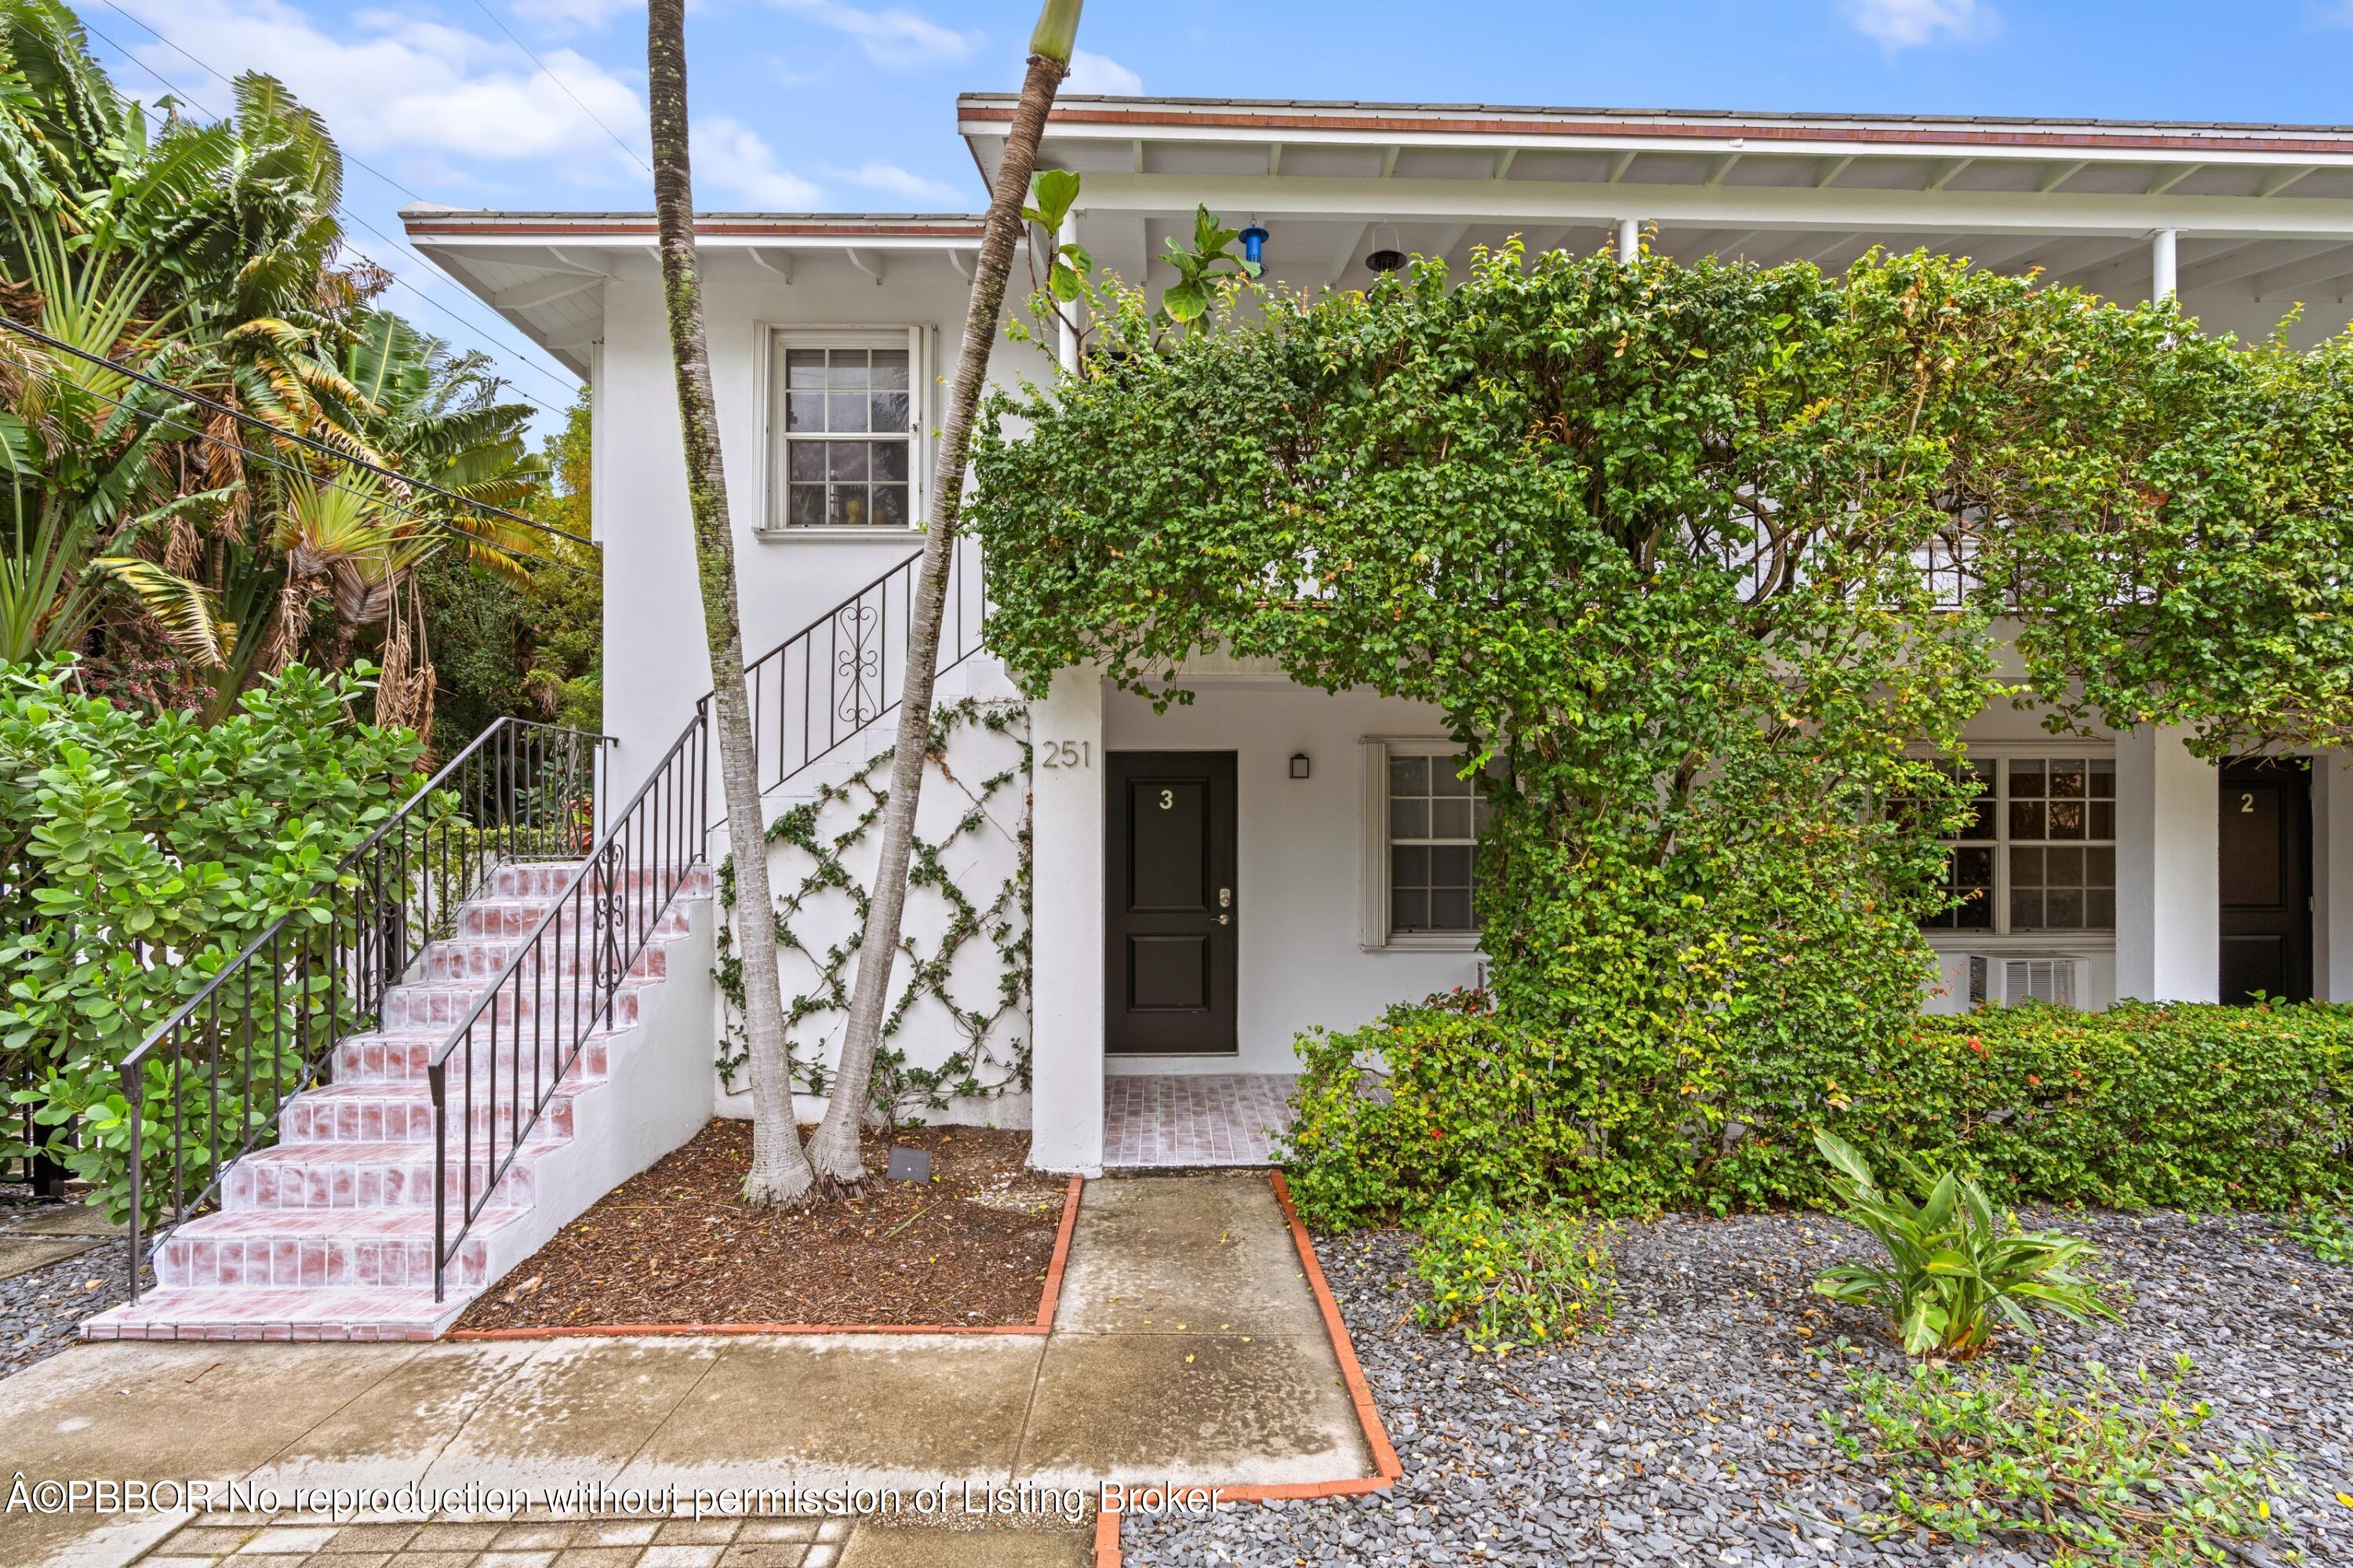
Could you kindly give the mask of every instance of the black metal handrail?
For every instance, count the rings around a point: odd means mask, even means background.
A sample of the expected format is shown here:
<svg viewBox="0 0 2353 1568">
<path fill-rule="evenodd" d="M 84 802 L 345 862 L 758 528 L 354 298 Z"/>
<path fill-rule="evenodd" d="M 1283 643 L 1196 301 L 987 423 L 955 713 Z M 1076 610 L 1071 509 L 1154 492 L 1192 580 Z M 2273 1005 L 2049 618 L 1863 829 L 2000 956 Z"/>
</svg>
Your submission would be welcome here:
<svg viewBox="0 0 2353 1568">
<path fill-rule="evenodd" d="M 611 1024 L 624 984 L 651 940 L 658 922 L 694 866 L 707 858 L 707 839 L 714 820 L 708 779 L 711 696 L 703 696 L 688 724 L 619 815 L 607 819 L 599 840 L 427 1065 L 435 1114 L 435 1299 L 446 1299 L 448 1268 L 594 1034 Z M 745 666 L 762 793 L 772 791 L 862 734 L 898 706 L 904 690 L 904 638 L 923 557 L 917 550 Z M 953 548 L 938 670 L 944 673 L 978 651 L 987 608 L 976 542 L 959 538 Z M 449 1149 L 454 1061 L 459 1150 L 454 1165 Z M 824 701 L 818 701 L 818 672 L 825 674 Z M 893 607 L 902 637 L 892 642 Z"/>
<path fill-rule="evenodd" d="M 181 1223 L 217 1196 L 232 1162 L 274 1139 L 285 1104 L 327 1074 L 341 1036 L 374 1022 L 385 994 L 499 863 L 575 855 L 593 839 L 593 810 L 606 769 L 598 764 L 610 737 L 503 716 L 462 749 L 339 862 L 320 899 L 282 913 L 142 1041 L 119 1066 L 128 1127 L 131 1299 L 138 1299 L 142 1265 Z M 154 1090 L 162 1093 L 169 1183 L 146 1254 L 140 1245 L 149 1202 L 145 1111 Z"/>
<path fill-rule="evenodd" d="M 828 612 L 745 664 L 761 791 L 770 793 L 861 734 L 897 706 L 904 689 L 906 626 L 910 625 L 922 555 L 919 549 L 859 588 Z M 937 673 L 953 668 L 979 650 L 987 608 L 977 541 L 960 535 L 952 546 Z"/>
<path fill-rule="evenodd" d="M 613 1024 L 623 988 L 656 933 L 658 924 L 693 868 L 707 858 L 708 705 L 699 705 L 694 717 L 597 841 L 427 1065 L 435 1122 L 435 1300 L 445 1299 L 447 1268 L 595 1033 Z M 449 1154 L 452 1059 L 457 1065 L 459 1157 L 454 1179 Z M 458 1224 L 449 1230 L 452 1196 L 457 1200 Z"/>
</svg>

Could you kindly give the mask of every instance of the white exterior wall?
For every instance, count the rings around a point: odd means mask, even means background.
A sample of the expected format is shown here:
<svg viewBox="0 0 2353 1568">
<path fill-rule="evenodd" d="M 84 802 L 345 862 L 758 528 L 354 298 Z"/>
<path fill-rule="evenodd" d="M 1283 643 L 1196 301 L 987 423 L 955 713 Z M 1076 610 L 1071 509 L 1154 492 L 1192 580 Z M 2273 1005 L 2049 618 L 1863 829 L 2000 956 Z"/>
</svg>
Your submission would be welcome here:
<svg viewBox="0 0 2353 1568">
<path fill-rule="evenodd" d="M 913 459 L 928 485 L 935 430 L 962 332 L 969 286 L 942 251 L 887 253 L 882 284 L 833 255 L 802 259 L 789 281 L 740 252 L 704 250 L 706 332 L 728 483 L 744 652 L 752 660 L 834 608 L 922 546 L 917 531 L 762 533 L 768 443 L 764 423 L 768 330 L 776 327 L 923 328 L 926 335 L 918 416 L 926 433 Z M 605 550 L 605 729 L 618 739 L 612 804 L 620 806 L 674 740 L 711 684 L 691 540 L 673 376 L 654 259 L 632 253 L 605 287 L 606 334 L 596 357 L 594 529 Z M 816 783 L 837 783 L 891 740 L 893 715 L 766 799 L 770 819 L 808 796 Z M 892 1044 L 928 1068 L 963 1043 L 924 1001 Z M 1031 1115 L 1028 1097 L 1012 1095 L 956 1103 L 928 1119 L 1020 1127 Z M 974 659 L 942 681 L 941 697 L 1014 694 L 992 662 Z M 818 901 L 795 929 L 817 952 L 842 939 L 854 922 L 831 901 Z M 971 801 L 944 787 L 936 773 L 928 779 L 919 832 L 935 840 Z M 991 891 L 1002 884 L 1011 848 L 987 834 L 958 863 Z M 1008 383 L 1049 370 L 1035 351 L 1000 341 L 992 356 L 993 379 Z M 983 938 L 957 966 L 963 999 L 976 1005 L 992 980 Z M 839 1017 L 827 1014 L 805 1025 L 797 1050 L 830 1059 L 838 1048 Z M 907 933 L 929 952 L 944 912 L 913 899 Z M 778 895 L 787 894 L 808 867 L 805 857 L 780 848 L 770 858 Z M 732 1095 L 714 1075 L 703 1100 L 724 1116 L 746 1114 L 745 1076 Z M 786 1000 L 809 985 L 815 968 L 804 956 L 784 955 Z M 1030 1026 L 1024 1015 L 1008 1017 L 990 1035 L 999 1059 Z M 848 869 L 871 881 L 871 844 L 849 855 Z M 714 861 L 730 853 L 723 826 L 711 844 Z M 996 814 L 1018 817 L 1018 786 Z M 1006 764 L 987 744 L 983 774 Z M 722 1022 L 712 993 L 712 1059 Z M 800 1115 L 819 1115 L 823 1102 L 802 1099 Z"/>
<path fill-rule="evenodd" d="M 1033 747 L 1073 748 L 1080 765 L 1032 769 L 1033 880 L 1032 941 L 1035 965 L 1032 995 L 1034 1101 L 1030 1163 L 1047 1170 L 1099 1172 L 1103 1148 L 1104 1004 L 1104 683 L 1091 668 L 1059 672 L 1047 696 L 1029 706 Z"/>
<path fill-rule="evenodd" d="M 2219 999 L 2221 933 L 2217 776 L 2213 765 L 2189 754 L 2178 729 L 2146 727 L 2128 732 L 2117 740 L 2117 886 L 2116 993 L 2144 1001 L 2213 1001 Z"/>
<path fill-rule="evenodd" d="M 872 530 L 850 537 L 814 529 L 782 535 L 760 533 L 767 444 L 761 421 L 765 327 L 926 328 L 928 377 L 920 414 L 928 430 L 939 423 L 944 378 L 953 376 L 969 287 L 943 253 L 891 253 L 881 285 L 835 258 L 802 261 L 788 282 L 740 253 L 704 251 L 706 328 L 735 541 L 745 656 L 755 658 L 921 547 L 920 533 Z M 674 384 L 655 264 L 649 255 L 629 255 L 606 290 L 606 334 L 596 365 L 594 412 L 598 455 L 593 499 L 596 535 L 605 546 L 605 726 L 622 745 L 615 768 L 622 799 L 675 737 L 711 683 L 695 575 Z M 991 355 L 993 381 L 1044 377 L 1051 369 L 1032 349 L 1001 341 Z M 932 447 L 926 440 L 920 464 L 928 481 Z"/>
<path fill-rule="evenodd" d="M 1238 1055 L 1111 1058 L 1106 1072 L 1295 1072 L 1294 1037 L 1314 1025 L 1344 1029 L 1369 1021 L 1390 1003 L 1474 982 L 1478 959 L 1468 938 L 1454 950 L 1367 949 L 1364 944 L 1366 788 L 1363 740 L 1446 737 L 1434 708 L 1366 693 L 1326 694 L 1273 676 L 1207 676 L 1187 679 L 1195 703 L 1155 715 L 1146 699 L 1116 691 L 1103 696 L 1103 745 L 1107 750 L 1231 750 L 1237 758 L 1237 915 L 1240 925 Z M 1089 885 L 1100 928 L 1103 863 L 1098 851 Z M 1099 1054 L 1103 999 L 1099 959 L 1092 1001 Z M 1298 781 L 1288 777 L 1289 758 L 1302 751 L 1310 758 L 1311 778 Z"/>
<path fill-rule="evenodd" d="M 2315 755 L 2312 772 L 2312 847 L 2314 879 L 2314 995 L 2331 1001 L 2353 1001 L 2353 754 L 2331 750 Z"/>
</svg>

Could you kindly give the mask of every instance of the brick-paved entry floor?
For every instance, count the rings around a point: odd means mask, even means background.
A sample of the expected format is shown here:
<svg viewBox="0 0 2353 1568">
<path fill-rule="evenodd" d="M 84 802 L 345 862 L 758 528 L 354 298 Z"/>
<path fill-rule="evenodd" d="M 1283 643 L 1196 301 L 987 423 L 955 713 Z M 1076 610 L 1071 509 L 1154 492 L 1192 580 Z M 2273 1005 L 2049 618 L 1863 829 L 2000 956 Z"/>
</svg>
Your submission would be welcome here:
<svg viewBox="0 0 2353 1568">
<path fill-rule="evenodd" d="M 1295 1075 L 1258 1074 L 1179 1075 L 1110 1075 L 1105 1077 L 1104 1167 L 1117 1169 L 1270 1165 L 1276 1162 L 1273 1135 L 1290 1125 L 1289 1094 L 1298 1081 Z"/>
</svg>

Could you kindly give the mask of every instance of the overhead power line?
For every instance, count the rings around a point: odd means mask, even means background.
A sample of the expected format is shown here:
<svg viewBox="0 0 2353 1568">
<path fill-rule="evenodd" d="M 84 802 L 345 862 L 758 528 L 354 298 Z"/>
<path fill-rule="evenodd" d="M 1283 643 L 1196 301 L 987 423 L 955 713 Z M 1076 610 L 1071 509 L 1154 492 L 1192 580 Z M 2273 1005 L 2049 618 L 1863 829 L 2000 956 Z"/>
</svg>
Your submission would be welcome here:
<svg viewBox="0 0 2353 1568">
<path fill-rule="evenodd" d="M 0 327 L 82 361 L 111 370 L 131 379 L 261 430 L 273 440 L 292 443 L 350 467 L 392 481 L 409 489 L 431 494 L 507 522 L 581 545 L 593 546 L 595 541 L 531 517 L 455 492 L 350 453 L 311 437 L 285 430 L 255 415 L 55 337 L 39 329 L 1 315 Z M 202 439 L 217 441 L 216 438 L 197 430 Z M 249 452 L 254 450 L 236 442 L 237 450 Z"/>
<path fill-rule="evenodd" d="M 544 74 L 559 87 L 573 102 L 650 177 L 653 173 L 649 164 L 606 122 L 549 67 L 481 0 L 475 0 L 478 8 Z"/>
<path fill-rule="evenodd" d="M 499 337 L 461 316 L 445 303 L 353 247 L 353 254 L 370 266 L 377 266 L 397 286 L 405 289 L 480 340 L 516 356 L 517 363 L 567 391 L 575 390 L 563 377 L 531 360 L 529 350 Z M 111 0 L 100 2 L 204 71 L 235 90 L 235 80 Z M 344 206 L 337 209 L 342 217 L 378 238 L 406 258 L 464 287 L 444 268 Z M 85 28 L 209 119 L 222 118 L 188 94 L 182 92 L 162 73 L 83 18 Z M 400 181 L 354 155 L 337 149 L 341 158 L 420 203 L 427 199 Z M 566 411 L 511 383 L 514 392 L 546 411 L 560 415 Z"/>
</svg>

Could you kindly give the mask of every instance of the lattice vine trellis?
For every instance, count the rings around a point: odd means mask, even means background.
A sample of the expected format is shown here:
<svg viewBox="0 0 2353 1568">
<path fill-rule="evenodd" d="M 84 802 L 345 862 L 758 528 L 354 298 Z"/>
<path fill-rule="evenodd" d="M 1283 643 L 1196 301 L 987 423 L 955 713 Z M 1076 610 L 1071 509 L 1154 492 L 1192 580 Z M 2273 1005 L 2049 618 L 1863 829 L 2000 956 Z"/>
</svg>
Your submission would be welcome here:
<svg viewBox="0 0 2353 1568">
<path fill-rule="evenodd" d="M 926 751 L 925 810 L 942 788 L 960 791 L 966 807 L 939 840 L 914 839 L 910 868 L 911 917 L 902 926 L 906 980 L 884 1022 L 873 1079 L 872 1113 L 886 1123 L 913 1120 L 958 1098 L 987 1098 L 1030 1086 L 1030 1050 L 1025 1032 L 992 1049 L 990 1036 L 1007 1014 L 1026 1012 L 1031 980 L 1030 925 L 1031 848 L 1027 785 L 1031 761 L 1026 705 L 966 698 L 935 709 Z M 809 1020 L 845 1016 L 871 895 L 844 863 L 881 816 L 894 747 L 882 750 L 846 780 L 781 813 L 765 832 L 767 844 L 786 844 L 807 855 L 809 866 L 790 889 L 776 895 L 776 923 L 778 948 L 804 954 L 818 970 L 810 988 L 786 1000 L 786 1040 L 797 1093 L 824 1095 L 828 1078 L 821 1028 L 810 1039 Z M 722 918 L 714 974 L 726 1007 L 717 1066 L 730 1093 L 749 1055 L 742 1022 L 743 973 L 728 919 Z M 957 885 L 945 863 L 959 842 L 988 831 L 1004 835 L 1014 848 L 1014 870 L 984 903 Z M 895 1041 L 913 1009 L 926 998 L 936 1001 L 963 1042 L 933 1067 L 914 1065 Z M 958 776 L 949 760 L 955 734 L 976 727 L 1009 739 L 1018 747 L 1018 762 L 972 784 Z M 977 938 L 987 941 L 998 967 L 990 1005 L 965 1008 L 949 987 L 957 956 Z M 831 892 L 850 901 L 850 930 L 821 951 L 796 927 L 818 918 L 818 903 Z M 912 898 L 927 890 L 944 904 L 946 920 L 927 957 L 914 933 Z M 1020 791 L 1018 819 L 1010 827 L 991 813 L 992 800 L 1016 788 Z M 722 910 L 733 911 L 736 893 L 731 859 L 718 868 Z M 857 812 L 846 829 L 828 831 L 828 812 L 839 806 Z"/>
</svg>

